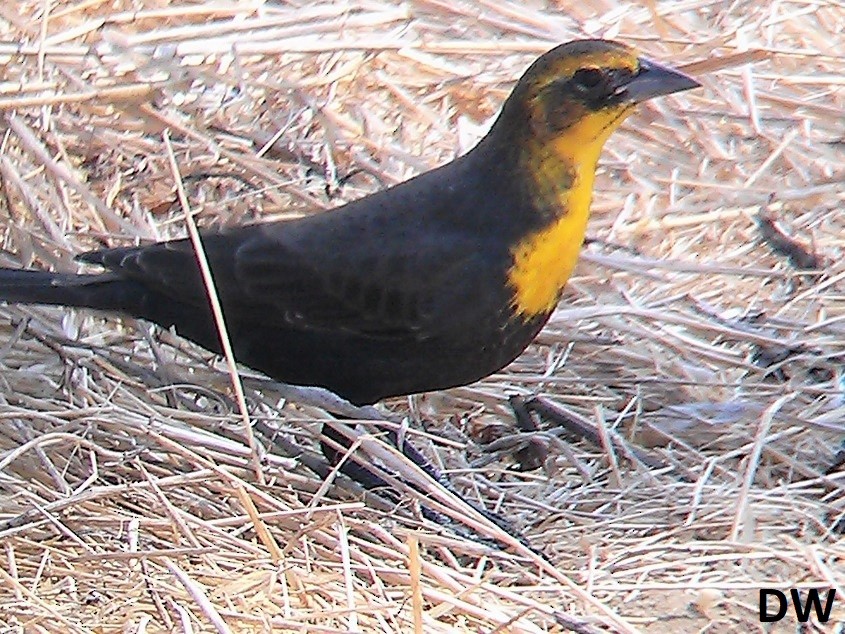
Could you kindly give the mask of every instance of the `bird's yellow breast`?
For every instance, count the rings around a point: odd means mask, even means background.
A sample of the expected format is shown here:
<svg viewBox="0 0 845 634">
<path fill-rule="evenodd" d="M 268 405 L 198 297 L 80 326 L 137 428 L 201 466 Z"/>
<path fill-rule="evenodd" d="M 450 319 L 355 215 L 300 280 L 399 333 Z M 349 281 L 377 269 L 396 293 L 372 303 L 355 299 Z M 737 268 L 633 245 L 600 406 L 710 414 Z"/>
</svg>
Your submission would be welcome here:
<svg viewBox="0 0 845 634">
<path fill-rule="evenodd" d="M 560 194 L 557 204 L 567 212 L 553 220 L 550 225 L 518 243 L 512 251 L 513 263 L 509 271 L 509 282 L 514 291 L 513 308 L 518 314 L 527 319 L 551 311 L 554 307 L 565 284 L 574 269 L 585 235 L 592 192 L 593 177 L 591 173 L 579 176 L 572 188 Z"/>
<path fill-rule="evenodd" d="M 562 290 L 576 264 L 585 236 L 598 158 L 605 141 L 623 120 L 627 112 L 621 111 L 612 113 L 598 113 L 584 118 L 566 132 L 542 146 L 529 149 L 527 162 L 528 172 L 534 180 L 538 206 L 551 211 L 548 224 L 517 243 L 511 250 L 513 261 L 508 273 L 508 281 L 513 290 L 512 305 L 514 312 L 526 320 L 550 312 L 555 306 Z"/>
</svg>

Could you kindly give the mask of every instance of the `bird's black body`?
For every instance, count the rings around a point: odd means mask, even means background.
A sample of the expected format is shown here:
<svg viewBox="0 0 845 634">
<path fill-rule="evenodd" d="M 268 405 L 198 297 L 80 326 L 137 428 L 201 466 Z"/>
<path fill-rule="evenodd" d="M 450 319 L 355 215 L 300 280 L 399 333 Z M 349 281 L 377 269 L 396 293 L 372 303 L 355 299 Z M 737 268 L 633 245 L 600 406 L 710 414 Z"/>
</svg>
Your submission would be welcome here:
<svg viewBox="0 0 845 634">
<path fill-rule="evenodd" d="M 545 322 L 548 315 L 527 322 L 509 310 L 510 292 L 505 281 L 510 245 L 534 225 L 530 199 L 513 187 L 514 169 L 501 160 L 484 165 L 486 158 L 500 154 L 477 150 L 448 165 L 330 212 L 281 223 L 256 224 L 202 236 L 236 360 L 280 381 L 326 387 L 357 404 L 372 403 L 385 397 L 445 388 L 472 382 L 505 366 L 525 348 Z M 107 274 L 81 275 L 0 269 L 0 297 L 6 301 L 45 303 L 122 312 L 168 327 L 208 349 L 219 352 L 221 348 L 191 241 L 179 240 L 146 246 L 90 252 L 79 259 L 105 267 Z M 461 212 L 485 209 L 485 214 Z"/>
<path fill-rule="evenodd" d="M 547 320 L 583 238 L 595 163 L 604 140 L 637 102 L 698 85 L 682 74 L 641 59 L 627 46 L 599 40 L 563 44 L 537 60 L 520 79 L 489 134 L 467 155 L 403 183 L 332 211 L 292 221 L 252 225 L 204 235 L 202 240 L 237 361 L 284 382 L 324 386 L 360 405 L 384 398 L 466 384 L 499 370 L 521 353 Z M 80 260 L 102 266 L 106 273 L 83 275 L 0 269 L 0 300 L 77 306 L 126 313 L 167 327 L 218 353 L 221 348 L 191 241 L 182 240 L 86 253 Z M 533 280 L 533 270 L 513 276 L 516 254 L 530 237 L 566 220 L 569 213 L 584 219 L 551 235 L 568 254 L 560 264 L 547 257 L 537 279 L 544 295 L 539 309 L 520 308 L 514 279 Z M 566 207 L 570 188 L 581 187 L 576 209 Z M 543 280 L 547 267 L 556 281 L 548 290 Z"/>
</svg>

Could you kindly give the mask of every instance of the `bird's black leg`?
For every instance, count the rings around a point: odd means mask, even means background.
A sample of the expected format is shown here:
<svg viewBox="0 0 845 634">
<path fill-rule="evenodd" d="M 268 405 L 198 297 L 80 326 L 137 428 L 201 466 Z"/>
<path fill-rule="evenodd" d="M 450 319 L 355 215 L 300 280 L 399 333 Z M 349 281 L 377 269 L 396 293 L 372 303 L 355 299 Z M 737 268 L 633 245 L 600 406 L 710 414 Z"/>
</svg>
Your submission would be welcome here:
<svg viewBox="0 0 845 634">
<path fill-rule="evenodd" d="M 543 465 L 548 455 L 549 444 L 538 439 L 529 439 L 526 445 L 513 453 L 513 457 L 519 471 L 528 471 L 536 469 Z M 509 397 L 509 403 L 513 411 L 518 429 L 522 432 L 539 432 L 539 427 L 534 417 L 535 412 L 531 408 L 530 403 L 523 398 L 518 396 Z"/>
<path fill-rule="evenodd" d="M 368 490 L 377 490 L 394 501 L 396 501 L 388 484 L 380 477 L 368 468 L 352 459 L 344 460 L 340 468 L 341 472 Z M 330 465 L 336 465 L 343 459 L 345 452 L 350 449 L 351 445 L 350 439 L 329 424 L 323 424 L 321 431 L 320 448 Z M 347 417 L 337 416 L 342 420 Z"/>
<path fill-rule="evenodd" d="M 588 421 L 541 397 L 534 397 L 528 399 L 520 400 L 518 404 L 520 409 L 524 409 L 528 415 L 535 414 L 540 418 L 575 438 L 587 441 L 596 447 L 603 448 L 602 436 L 599 430 Z M 662 459 L 643 449 L 616 442 L 611 439 L 616 450 L 633 461 L 653 469 L 661 469 L 667 466 Z M 518 421 L 520 414 L 516 414 Z"/>
<path fill-rule="evenodd" d="M 467 500 L 464 496 L 459 494 L 448 477 L 437 469 L 419 450 L 406 440 L 400 441 L 399 435 L 393 428 L 385 431 L 386 441 L 396 447 L 414 464 L 448 491 L 458 496 L 495 525 L 525 545 L 530 547 L 525 538 L 517 532 L 510 522 L 500 515 L 489 511 Z M 393 488 L 383 479 L 365 466 L 349 458 L 340 466 L 340 471 L 368 490 L 374 491 L 394 502 L 399 500 Z M 350 439 L 330 425 L 324 425 L 322 429 L 321 449 L 330 464 L 337 464 L 344 454 L 338 447 L 348 449 L 351 445 Z M 454 521 L 448 517 L 427 507 L 423 504 L 420 509 L 423 517 L 436 523 L 456 530 Z"/>
</svg>

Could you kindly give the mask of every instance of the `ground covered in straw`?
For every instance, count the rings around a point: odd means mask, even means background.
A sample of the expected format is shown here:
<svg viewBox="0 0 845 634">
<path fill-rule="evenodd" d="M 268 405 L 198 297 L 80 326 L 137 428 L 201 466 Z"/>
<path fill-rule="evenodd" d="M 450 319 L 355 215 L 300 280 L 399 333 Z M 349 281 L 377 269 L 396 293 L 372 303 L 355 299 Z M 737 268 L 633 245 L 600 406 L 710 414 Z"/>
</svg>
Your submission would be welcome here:
<svg viewBox="0 0 845 634">
<path fill-rule="evenodd" d="M 511 367 L 472 386 L 383 404 L 383 411 L 408 420 L 409 437 L 454 479 L 460 498 L 428 487 L 443 513 L 467 519 L 447 528 L 422 519 L 413 492 L 399 507 L 365 496 L 341 478 L 324 481 L 307 468 L 321 421 L 331 416 L 306 397 L 247 375 L 246 402 L 253 425 L 247 434 L 224 362 L 148 324 L 35 306 L 0 309 L 0 632 L 218 631 L 545 632 L 574 627 L 582 631 L 713 632 L 795 631 L 795 616 L 773 626 L 757 622 L 760 587 L 839 589 L 832 620 L 845 618 L 840 520 L 844 485 L 836 465 L 842 433 L 845 344 L 845 167 L 844 8 L 834 2 L 527 2 L 450 0 L 299 2 L 33 1 L 0 4 L 0 151 L 2 263 L 74 270 L 73 256 L 88 248 L 185 235 L 168 142 L 200 225 L 211 226 L 319 212 L 440 164 L 472 146 L 528 62 L 558 42 L 587 35 L 619 38 L 698 76 L 705 88 L 651 103 L 610 140 L 601 162 L 588 247 L 557 313 L 535 344 Z M 518 435 L 507 397 L 541 395 L 598 436 L 593 443 L 542 421 L 537 433 Z M 507 516 L 537 552 L 524 548 L 466 505 L 467 500 Z M 520 445 L 531 440 L 539 466 L 526 472 L 513 469 Z M 360 443 L 392 457 L 367 436 Z"/>
</svg>

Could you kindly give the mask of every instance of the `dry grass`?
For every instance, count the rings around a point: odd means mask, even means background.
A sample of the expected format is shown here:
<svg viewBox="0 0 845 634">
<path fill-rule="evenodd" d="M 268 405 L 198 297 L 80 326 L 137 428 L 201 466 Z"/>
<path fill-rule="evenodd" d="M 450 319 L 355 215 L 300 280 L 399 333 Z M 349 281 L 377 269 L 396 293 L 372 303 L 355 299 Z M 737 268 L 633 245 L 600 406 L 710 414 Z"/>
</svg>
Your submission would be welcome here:
<svg viewBox="0 0 845 634">
<path fill-rule="evenodd" d="M 510 517 L 553 567 L 518 545 L 501 552 L 420 519 L 413 508 L 387 508 L 325 483 L 280 451 L 291 443 L 311 448 L 325 410 L 280 399 L 280 391 L 252 379 L 245 386 L 251 416 L 281 431 L 278 442 L 249 449 L 223 364 L 165 332 L 80 312 L 26 307 L 2 308 L 0 434 L 0 632 L 162 631 L 559 631 L 564 612 L 608 632 L 763 632 L 756 615 L 759 587 L 832 586 L 842 590 L 844 549 L 834 528 L 842 508 L 843 479 L 823 472 L 834 460 L 842 434 L 845 339 L 845 151 L 845 90 L 843 82 L 845 7 L 835 2 L 537 2 L 437 0 L 307 2 L 30 1 L 0 4 L 3 261 L 72 270 L 72 256 L 85 249 L 185 233 L 162 133 L 167 130 L 201 226 L 292 216 L 334 206 L 446 161 L 473 143 L 528 62 L 555 43 L 587 34 L 620 38 L 698 75 L 705 89 L 652 103 L 613 138 L 604 152 L 590 233 L 594 238 L 557 314 L 537 342 L 514 365 L 476 385 L 386 404 L 392 412 L 423 420 L 413 440 L 453 476 L 465 496 Z M 539 392 L 585 422 L 602 427 L 605 451 L 550 431 L 536 437 L 551 448 L 545 468 L 526 473 L 510 471 L 507 451 L 490 459 L 474 439 L 513 432 L 506 396 Z M 762 211 L 821 259 L 823 275 L 803 274 L 761 242 L 755 215 Z M 470 515 L 462 500 L 440 494 L 444 510 Z M 640 466 L 625 455 L 643 451 L 665 468 Z M 474 518 L 479 533 L 496 534 L 484 519 Z"/>
</svg>

